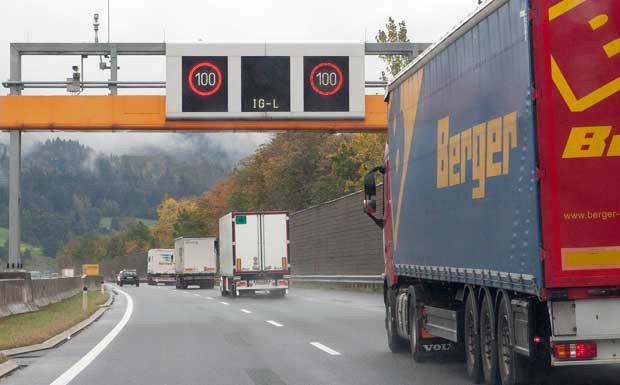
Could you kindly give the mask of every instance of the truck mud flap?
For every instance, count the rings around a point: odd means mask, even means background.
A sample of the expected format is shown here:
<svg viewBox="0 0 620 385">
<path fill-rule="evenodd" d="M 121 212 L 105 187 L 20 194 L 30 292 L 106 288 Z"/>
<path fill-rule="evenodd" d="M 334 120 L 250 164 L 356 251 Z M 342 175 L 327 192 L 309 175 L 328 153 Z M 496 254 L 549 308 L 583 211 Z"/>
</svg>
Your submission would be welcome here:
<svg viewBox="0 0 620 385">
<path fill-rule="evenodd" d="M 457 352 L 457 345 L 451 341 L 438 337 L 433 336 L 429 334 L 423 330 L 422 334 L 427 334 L 427 336 L 422 338 L 420 342 L 420 353 L 425 357 L 433 357 Z"/>
</svg>

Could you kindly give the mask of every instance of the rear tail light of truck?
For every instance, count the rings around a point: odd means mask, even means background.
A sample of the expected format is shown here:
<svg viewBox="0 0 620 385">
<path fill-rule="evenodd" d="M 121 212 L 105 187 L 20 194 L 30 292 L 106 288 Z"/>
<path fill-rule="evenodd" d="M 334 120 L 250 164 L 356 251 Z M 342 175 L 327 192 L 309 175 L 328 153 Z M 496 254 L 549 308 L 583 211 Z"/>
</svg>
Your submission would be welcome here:
<svg viewBox="0 0 620 385">
<path fill-rule="evenodd" d="M 247 285 L 246 281 L 236 281 L 236 287 L 247 287 Z"/>
<path fill-rule="evenodd" d="M 277 282 L 277 286 L 288 286 L 288 281 L 286 280 L 278 280 Z"/>
<path fill-rule="evenodd" d="M 597 357 L 597 347 L 595 342 L 580 342 L 578 343 L 559 343 L 554 345 L 554 357 L 558 359 L 591 359 Z"/>
</svg>

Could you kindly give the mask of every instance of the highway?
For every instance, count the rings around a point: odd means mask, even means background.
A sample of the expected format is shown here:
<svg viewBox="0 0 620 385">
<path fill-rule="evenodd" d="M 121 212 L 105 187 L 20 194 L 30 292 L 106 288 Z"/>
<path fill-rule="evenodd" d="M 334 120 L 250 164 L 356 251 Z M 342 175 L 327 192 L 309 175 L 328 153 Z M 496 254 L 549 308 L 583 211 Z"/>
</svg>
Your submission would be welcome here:
<svg viewBox="0 0 620 385">
<path fill-rule="evenodd" d="M 168 286 L 143 286 L 137 288 L 124 286 L 116 296 L 112 307 L 99 320 L 64 344 L 48 351 L 26 354 L 15 360 L 23 367 L 0 381 L 0 385 L 66 384 L 183 385 L 213 384 L 250 385 L 414 384 L 421 385 L 469 385 L 464 364 L 457 358 L 432 359 L 423 364 L 412 364 L 408 353 L 394 354 L 388 351 L 385 339 L 382 297 L 376 294 L 302 289 L 294 288 L 284 300 L 259 297 L 222 298 L 217 290 L 177 290 Z M 620 383 L 620 367 L 589 367 L 559 370 L 545 383 L 568 385 L 594 384 L 599 385 Z M 92 352 L 99 347 L 98 355 Z"/>
</svg>

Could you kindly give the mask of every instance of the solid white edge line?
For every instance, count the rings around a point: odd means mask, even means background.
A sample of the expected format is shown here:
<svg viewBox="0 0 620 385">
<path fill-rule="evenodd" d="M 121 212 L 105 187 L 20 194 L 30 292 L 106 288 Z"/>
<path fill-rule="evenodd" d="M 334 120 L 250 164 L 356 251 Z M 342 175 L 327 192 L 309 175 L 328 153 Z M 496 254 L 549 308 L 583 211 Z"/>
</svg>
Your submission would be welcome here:
<svg viewBox="0 0 620 385">
<path fill-rule="evenodd" d="M 117 288 L 114 289 L 125 296 L 127 300 L 127 307 L 122 318 L 110 332 L 85 355 L 71 367 L 57 378 L 49 385 L 67 385 L 81 372 L 92 363 L 103 350 L 108 346 L 127 324 L 133 312 L 134 304 L 130 295 L 123 291 Z"/>
<path fill-rule="evenodd" d="M 197 297 L 200 297 L 200 295 L 195 293 L 193 295 Z"/>
<path fill-rule="evenodd" d="M 224 305 L 229 305 L 229 303 L 221 301 L 219 302 Z"/>
<path fill-rule="evenodd" d="M 266 322 L 274 326 L 278 327 L 282 327 L 285 326 L 281 324 L 272 320 L 267 320 Z"/>
<path fill-rule="evenodd" d="M 213 300 L 215 298 L 211 297 L 204 297 L 209 300 Z"/>
<path fill-rule="evenodd" d="M 245 309 L 240 309 L 240 311 L 246 313 L 246 314 L 250 314 L 253 313 L 249 310 Z"/>
<path fill-rule="evenodd" d="M 338 356 L 342 354 L 318 342 L 310 342 L 310 344 L 319 349 L 331 355 Z"/>
</svg>

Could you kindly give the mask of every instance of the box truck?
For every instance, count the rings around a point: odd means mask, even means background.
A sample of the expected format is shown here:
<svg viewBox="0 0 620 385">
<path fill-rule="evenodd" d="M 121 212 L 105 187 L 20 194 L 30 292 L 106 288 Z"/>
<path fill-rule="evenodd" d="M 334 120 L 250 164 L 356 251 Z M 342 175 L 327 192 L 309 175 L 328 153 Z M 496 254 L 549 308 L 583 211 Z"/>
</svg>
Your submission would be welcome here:
<svg viewBox="0 0 620 385">
<path fill-rule="evenodd" d="M 219 237 L 218 241 L 219 259 L 220 288 L 222 296 L 237 296 L 243 293 L 267 292 L 273 297 L 283 297 L 288 291 L 290 275 L 289 257 L 288 214 L 284 212 L 232 212 L 219 219 Z"/>
<path fill-rule="evenodd" d="M 620 0 L 495 0 L 486 2 L 475 13 L 409 64 L 386 88 L 389 125 L 384 163 L 366 176 L 364 209 L 383 228 L 385 269 L 384 278 L 385 325 L 391 350 L 409 349 L 414 361 L 422 361 L 429 353 L 461 349 L 464 353 L 468 373 L 475 382 L 529 385 L 535 367 L 540 368 L 620 363 L 620 96 Z M 384 174 L 383 215 L 376 214 L 375 177 Z"/>
<path fill-rule="evenodd" d="M 174 249 L 149 249 L 147 257 L 147 283 L 150 285 L 156 285 L 160 283 L 169 284 L 174 283 L 176 278 L 176 271 L 174 261 Z"/>
<path fill-rule="evenodd" d="M 182 237 L 175 240 L 174 258 L 175 262 L 175 284 L 177 289 L 185 289 L 190 285 L 197 285 L 201 288 L 213 289 L 214 285 L 216 266 L 215 237 L 195 238 L 184 238 Z"/>
</svg>

